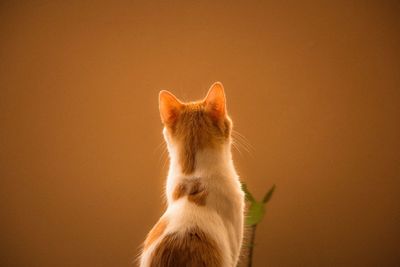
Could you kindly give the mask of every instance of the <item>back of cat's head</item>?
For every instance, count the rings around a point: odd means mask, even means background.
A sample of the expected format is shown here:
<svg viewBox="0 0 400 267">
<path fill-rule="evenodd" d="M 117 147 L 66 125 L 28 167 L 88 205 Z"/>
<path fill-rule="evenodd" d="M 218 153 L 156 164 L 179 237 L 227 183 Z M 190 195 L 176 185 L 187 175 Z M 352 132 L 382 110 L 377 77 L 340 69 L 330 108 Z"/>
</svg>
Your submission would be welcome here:
<svg viewBox="0 0 400 267">
<path fill-rule="evenodd" d="M 184 173 L 189 174 L 194 171 L 196 162 L 196 153 L 203 149 L 223 149 L 223 145 L 229 142 L 231 133 L 232 123 L 227 113 L 225 95 L 223 86 L 220 82 L 216 82 L 211 87 L 203 100 L 193 102 L 185 103 L 181 101 L 171 93 L 164 90 L 159 93 L 159 105 L 161 120 L 164 125 L 164 132 L 165 138 L 169 145 L 175 147 Z"/>
</svg>

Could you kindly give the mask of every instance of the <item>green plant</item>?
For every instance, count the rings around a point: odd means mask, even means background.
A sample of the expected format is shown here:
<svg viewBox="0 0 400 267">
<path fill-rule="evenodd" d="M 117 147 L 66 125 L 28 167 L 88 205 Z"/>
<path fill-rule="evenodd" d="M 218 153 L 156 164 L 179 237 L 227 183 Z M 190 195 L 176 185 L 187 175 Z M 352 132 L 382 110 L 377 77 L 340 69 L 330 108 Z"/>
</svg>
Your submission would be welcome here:
<svg viewBox="0 0 400 267">
<path fill-rule="evenodd" d="M 247 246 L 248 251 L 247 252 L 247 266 L 252 267 L 253 251 L 255 244 L 255 235 L 257 226 L 262 220 L 264 216 L 265 212 L 265 208 L 266 204 L 270 201 L 275 190 L 275 184 L 270 188 L 261 201 L 257 201 L 249 191 L 246 184 L 242 182 L 242 189 L 245 194 L 245 198 L 249 205 L 247 214 L 245 222 L 245 225 L 250 228 L 249 238 Z"/>
</svg>

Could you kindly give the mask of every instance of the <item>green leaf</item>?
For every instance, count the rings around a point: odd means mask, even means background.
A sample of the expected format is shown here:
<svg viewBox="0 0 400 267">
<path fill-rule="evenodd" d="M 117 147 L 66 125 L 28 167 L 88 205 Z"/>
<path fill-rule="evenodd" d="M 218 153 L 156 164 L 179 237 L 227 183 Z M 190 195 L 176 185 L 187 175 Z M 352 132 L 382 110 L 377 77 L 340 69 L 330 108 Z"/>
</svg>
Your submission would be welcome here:
<svg viewBox="0 0 400 267">
<path fill-rule="evenodd" d="M 247 215 L 246 220 L 246 225 L 250 226 L 255 225 L 257 225 L 262 219 L 264 215 L 265 211 L 264 205 L 263 203 L 254 201 L 255 202 L 251 202 Z"/>
<path fill-rule="evenodd" d="M 251 202 L 255 202 L 255 200 L 251 193 L 248 191 L 247 186 L 244 182 L 241 182 L 241 186 L 244 193 L 245 193 L 245 197 L 247 201 Z"/>
<path fill-rule="evenodd" d="M 264 203 L 268 203 L 266 202 L 270 201 L 271 198 L 275 190 L 275 185 L 273 185 L 268 192 L 267 192 L 262 201 Z"/>
</svg>

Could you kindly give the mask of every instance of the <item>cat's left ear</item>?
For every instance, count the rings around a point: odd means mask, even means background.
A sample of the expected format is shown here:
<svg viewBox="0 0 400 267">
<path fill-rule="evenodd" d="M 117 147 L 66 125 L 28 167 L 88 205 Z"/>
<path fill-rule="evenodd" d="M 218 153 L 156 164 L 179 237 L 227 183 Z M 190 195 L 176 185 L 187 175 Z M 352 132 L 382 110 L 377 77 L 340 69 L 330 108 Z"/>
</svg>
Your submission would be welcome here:
<svg viewBox="0 0 400 267">
<path fill-rule="evenodd" d="M 218 82 L 215 82 L 210 88 L 204 101 L 205 103 L 206 110 L 214 119 L 218 120 L 224 118 L 226 114 L 226 102 L 224 90 L 222 83 Z"/>
<path fill-rule="evenodd" d="M 164 90 L 161 90 L 159 94 L 159 107 L 162 123 L 167 124 L 173 124 L 177 119 L 181 110 L 183 105 L 173 94 L 168 91 Z"/>
</svg>

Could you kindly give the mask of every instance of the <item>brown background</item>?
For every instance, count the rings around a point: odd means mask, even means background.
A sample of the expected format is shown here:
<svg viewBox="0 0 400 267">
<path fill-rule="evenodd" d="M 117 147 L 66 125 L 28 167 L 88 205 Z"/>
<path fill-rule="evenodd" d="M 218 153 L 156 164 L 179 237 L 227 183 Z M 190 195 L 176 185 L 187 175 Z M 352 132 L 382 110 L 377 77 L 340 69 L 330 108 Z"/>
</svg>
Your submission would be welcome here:
<svg viewBox="0 0 400 267">
<path fill-rule="evenodd" d="M 290 1 L 251 1 L 241 2 L 167 1 L 160 3 L 127 1 L 103 3 L 96 1 L 0 1 L 0 150 L 1 266 L 130 266 L 146 233 L 163 210 L 162 187 L 166 171 L 159 146 L 162 140 L 157 99 L 159 89 L 169 89 L 184 100 L 202 98 L 213 81 L 220 80 L 225 84 L 229 109 L 237 130 L 243 134 L 254 148 L 251 152 L 233 152 L 238 171 L 258 198 L 273 184 L 277 184 L 277 191 L 258 230 L 254 266 L 400 266 L 400 119 L 400 3 L 396 1 L 335 1 L 331 3 Z"/>
</svg>

